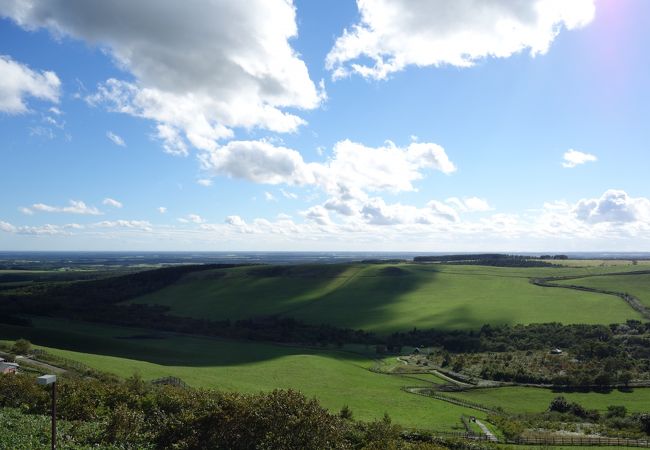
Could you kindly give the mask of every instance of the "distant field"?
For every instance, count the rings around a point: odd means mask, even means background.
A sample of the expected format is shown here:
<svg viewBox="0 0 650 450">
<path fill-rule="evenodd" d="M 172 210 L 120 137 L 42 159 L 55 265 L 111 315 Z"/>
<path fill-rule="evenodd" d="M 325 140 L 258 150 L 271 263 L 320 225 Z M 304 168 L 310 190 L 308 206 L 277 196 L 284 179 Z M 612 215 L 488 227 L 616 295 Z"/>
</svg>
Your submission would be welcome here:
<svg viewBox="0 0 650 450">
<path fill-rule="evenodd" d="M 533 413 L 546 411 L 553 398 L 561 395 L 573 402 L 577 402 L 586 408 L 604 411 L 611 405 L 624 405 L 631 412 L 650 412 L 650 388 L 637 388 L 629 392 L 614 390 L 608 393 L 601 393 L 591 392 L 587 393 L 575 392 L 570 393 L 560 392 L 555 392 L 549 389 L 521 387 L 503 387 L 505 388 L 481 389 L 449 394 L 450 396 L 478 403 L 492 407 L 502 406 L 507 412 L 518 413 Z"/>
<path fill-rule="evenodd" d="M 581 259 L 570 259 L 568 260 L 548 260 L 548 262 L 555 264 L 573 267 L 616 267 L 620 268 L 631 267 L 637 267 L 638 269 L 647 268 L 650 266 L 650 260 L 639 260 L 634 264 L 633 260 L 598 259 L 589 260 Z"/>
<path fill-rule="evenodd" d="M 384 333 L 420 328 L 466 329 L 477 328 L 486 323 L 503 324 L 554 322 L 588 324 L 622 322 L 628 319 L 640 319 L 640 315 L 619 298 L 594 293 L 538 287 L 529 283 L 529 278 L 565 275 L 585 275 L 627 270 L 624 266 L 539 268 L 507 268 L 430 264 L 373 265 L 351 264 L 347 265 L 296 266 L 223 269 L 188 275 L 173 285 L 134 300 L 139 303 L 162 304 L 170 307 L 172 314 L 201 318 L 237 320 L 257 315 L 279 314 L 318 324 L 323 323 Z M 629 265 L 629 270 L 639 266 Z"/>
<path fill-rule="evenodd" d="M 558 284 L 583 286 L 591 288 L 607 290 L 628 293 L 638 298 L 646 307 L 650 307 L 650 274 L 633 274 L 628 275 L 615 275 L 597 276 L 573 279 L 558 282 Z"/>
<path fill-rule="evenodd" d="M 37 321 L 38 328 L 32 329 L 8 326 L 0 326 L 0 339 L 28 338 L 54 354 L 81 362 L 91 367 L 125 377 L 138 373 L 147 380 L 165 376 L 176 376 L 193 386 L 233 391 L 252 392 L 277 388 L 291 388 L 299 390 L 308 396 L 318 398 L 325 407 L 338 412 L 346 403 L 353 411 L 355 418 L 365 420 L 380 419 L 386 411 L 396 422 L 405 426 L 427 429 L 449 430 L 460 425 L 460 414 L 477 415 L 475 411 L 401 391 L 402 386 L 426 386 L 439 379 L 433 376 L 422 375 L 418 378 L 378 374 L 366 370 L 375 363 L 365 356 L 344 352 L 325 351 L 252 342 L 240 342 L 214 339 L 174 336 L 157 339 L 119 339 L 125 337 L 141 335 L 142 330 L 51 320 Z"/>
</svg>

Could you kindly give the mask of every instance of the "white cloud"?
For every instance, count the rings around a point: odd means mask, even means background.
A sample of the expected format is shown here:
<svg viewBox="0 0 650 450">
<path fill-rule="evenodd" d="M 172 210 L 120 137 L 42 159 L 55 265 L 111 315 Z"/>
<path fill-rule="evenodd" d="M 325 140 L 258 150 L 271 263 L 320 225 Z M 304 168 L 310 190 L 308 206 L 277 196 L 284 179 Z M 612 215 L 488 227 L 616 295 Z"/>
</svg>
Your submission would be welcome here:
<svg viewBox="0 0 650 450">
<path fill-rule="evenodd" d="M 213 183 L 214 182 L 210 179 L 207 178 L 197 179 L 197 184 L 202 185 L 200 186 L 208 187 L 212 185 Z"/>
<path fill-rule="evenodd" d="M 19 207 L 19 211 L 24 214 L 27 215 L 32 215 L 35 213 L 30 208 L 24 207 Z"/>
<path fill-rule="evenodd" d="M 186 216 L 182 221 L 185 225 L 152 225 L 145 221 L 129 220 L 99 222 L 85 226 L 76 224 L 29 226 L 18 226 L 0 220 L 0 230 L 14 235 L 35 236 L 58 235 L 75 236 L 79 239 L 105 239 L 112 246 L 118 242 L 125 250 L 131 245 L 170 243 L 176 251 L 180 241 L 184 249 L 278 250 L 285 249 L 321 250 L 325 248 L 340 250 L 485 251 L 546 251 L 550 250 L 579 251 L 598 249 L 616 251 L 650 251 L 650 199 L 644 197 L 634 198 L 622 191 L 605 191 L 601 198 L 580 200 L 576 202 L 548 201 L 540 209 L 529 209 L 520 214 L 496 213 L 475 218 L 461 214 L 450 203 L 433 200 L 423 206 L 387 203 L 379 197 L 372 197 L 361 203 L 361 211 L 351 216 L 336 216 L 322 205 L 315 205 L 300 213 L 302 221 L 295 222 L 287 215 L 278 215 L 276 219 L 256 218 L 247 222 L 239 216 L 228 216 L 223 223 L 193 222 Z"/>
<path fill-rule="evenodd" d="M 636 198 L 630 197 L 625 191 L 619 190 L 607 190 L 600 198 L 594 199 L 585 199 L 581 200 L 575 205 L 574 210 L 577 218 L 582 221 L 593 224 L 605 222 L 618 223 L 642 222 L 650 224 L 650 199 L 642 197 Z"/>
<path fill-rule="evenodd" d="M 35 236 L 40 235 L 55 235 L 66 234 L 62 227 L 60 226 L 50 224 L 46 224 L 39 226 L 15 226 L 7 222 L 0 221 L 0 231 L 21 235 L 31 235 Z"/>
<path fill-rule="evenodd" d="M 280 191 L 283 196 L 288 199 L 295 200 L 298 198 L 298 195 L 292 192 L 284 190 L 285 189 L 280 189 Z"/>
<path fill-rule="evenodd" d="M 215 175 L 225 175 L 230 177 L 246 179 L 253 182 L 267 184 L 313 184 L 315 179 L 310 167 L 305 163 L 299 152 L 285 147 L 277 147 L 267 141 L 232 141 L 213 151 L 205 153 L 200 157 L 204 169 Z"/>
<path fill-rule="evenodd" d="M 225 222 L 226 224 L 239 227 L 244 226 L 246 225 L 245 221 L 239 216 L 236 215 L 226 216 Z"/>
<path fill-rule="evenodd" d="M 167 212 L 167 208 L 162 206 L 160 207 L 158 207 L 157 210 L 159 213 L 164 214 Z"/>
<path fill-rule="evenodd" d="M 71 36 L 97 46 L 111 55 L 120 68 L 131 73 L 135 81 L 109 80 L 89 100 L 94 103 L 103 103 L 113 110 L 153 120 L 158 124 L 158 134 L 169 152 L 184 153 L 187 141 L 199 149 L 213 149 L 216 140 L 231 136 L 234 127 L 252 128 L 259 127 L 278 132 L 295 131 L 305 120 L 286 109 L 312 109 L 319 106 L 325 95 L 310 78 L 307 67 L 288 42 L 297 35 L 296 12 L 291 0 L 216 0 L 212 1 L 190 0 L 181 2 L 153 0 L 96 2 L 51 0 L 5 0 L 0 3 L 0 14 L 10 18 L 26 29 L 46 28 L 56 36 Z"/>
<path fill-rule="evenodd" d="M 462 199 L 456 197 L 452 197 L 445 200 L 445 202 L 453 206 L 454 208 L 460 212 L 484 212 L 492 210 L 489 204 L 486 200 L 476 197 L 470 197 Z"/>
<path fill-rule="evenodd" d="M 449 206 L 434 200 L 430 201 L 424 209 L 409 205 L 404 205 L 400 203 L 390 204 L 386 204 L 384 200 L 378 197 L 375 197 L 366 202 L 361 209 L 361 213 L 365 221 L 370 224 L 379 225 L 419 224 L 424 225 L 439 224 L 442 222 L 457 222 L 459 218 L 455 210 Z"/>
<path fill-rule="evenodd" d="M 49 71 L 37 72 L 24 65 L 12 60 L 9 56 L 0 55 L 0 112 L 11 114 L 18 114 L 27 112 L 28 108 L 25 102 L 25 97 L 32 97 L 58 104 L 60 92 L 60 80 L 54 72 Z"/>
<path fill-rule="evenodd" d="M 116 208 L 122 208 L 123 206 L 124 205 L 120 202 L 114 199 L 110 198 L 105 198 L 102 203 L 105 205 Z"/>
<path fill-rule="evenodd" d="M 0 230 L 6 232 L 12 233 L 16 231 L 16 227 L 10 223 L 2 221 L 0 221 Z"/>
<path fill-rule="evenodd" d="M 592 154 L 586 153 L 572 149 L 571 149 L 564 153 L 563 158 L 564 160 L 562 164 L 563 168 L 573 168 L 579 165 L 583 164 L 587 162 L 593 162 L 597 161 L 597 157 Z"/>
<path fill-rule="evenodd" d="M 532 56 L 546 53 L 562 27 L 570 30 L 584 26 L 593 20 L 595 12 L 594 0 L 489 0 L 357 0 L 361 20 L 349 30 L 345 30 L 327 56 L 325 65 L 332 71 L 335 79 L 354 73 L 370 78 L 381 79 L 410 65 L 421 67 L 447 65 L 467 67 L 486 57 L 504 58 L 528 48 Z M 364 62 L 368 59 L 372 60 L 370 64 Z"/>
<path fill-rule="evenodd" d="M 264 191 L 264 196 L 267 201 L 277 201 L 276 197 L 271 193 L 267 191 L 265 193 Z"/>
<path fill-rule="evenodd" d="M 343 196 L 342 191 L 356 197 L 362 191 L 386 191 L 395 192 L 415 190 L 413 182 L 423 178 L 423 169 L 433 169 L 449 174 L 457 169 L 449 159 L 443 148 L 434 143 L 411 143 L 405 148 L 400 148 L 391 143 L 381 147 L 369 147 L 345 139 L 335 144 L 332 157 L 323 163 L 306 163 L 298 151 L 284 147 L 278 147 L 266 141 L 233 141 L 211 152 L 207 152 L 200 157 L 204 169 L 214 175 L 225 175 L 265 184 L 314 185 L 328 192 Z"/>
<path fill-rule="evenodd" d="M 194 214 L 188 214 L 186 217 L 178 218 L 178 221 L 182 223 L 189 223 L 200 224 L 205 223 L 205 221 L 200 215 Z"/>
<path fill-rule="evenodd" d="M 30 209 L 43 212 L 66 213 L 88 215 L 100 215 L 103 213 L 95 207 L 86 205 L 83 201 L 69 200 L 69 206 L 60 207 L 54 206 L 41 203 L 33 204 Z"/>
<path fill-rule="evenodd" d="M 152 227 L 151 223 L 147 221 L 129 220 L 116 220 L 114 221 L 104 221 L 93 224 L 93 227 L 100 228 L 119 228 L 138 229 L 146 231 L 151 231 Z"/>
<path fill-rule="evenodd" d="M 318 224 L 319 225 L 327 226 L 332 224 L 332 222 L 328 212 L 324 207 L 320 205 L 316 205 L 311 207 L 302 213 L 305 218 Z"/>
<path fill-rule="evenodd" d="M 116 145 L 119 146 L 124 147 L 127 145 L 126 144 L 123 138 L 116 134 L 111 131 L 107 131 L 106 135 L 108 139 Z"/>
</svg>

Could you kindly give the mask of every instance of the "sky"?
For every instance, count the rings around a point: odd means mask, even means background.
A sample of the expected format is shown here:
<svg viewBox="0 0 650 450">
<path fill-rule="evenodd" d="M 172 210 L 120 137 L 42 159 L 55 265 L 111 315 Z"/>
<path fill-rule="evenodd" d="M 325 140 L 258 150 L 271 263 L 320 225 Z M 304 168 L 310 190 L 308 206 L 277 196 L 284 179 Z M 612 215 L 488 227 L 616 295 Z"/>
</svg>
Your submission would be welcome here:
<svg viewBox="0 0 650 450">
<path fill-rule="evenodd" d="M 383 251 L 650 251 L 650 125 L 650 27 L 650 2 L 643 0 L 320 0 L 139 0 L 0 0 L 0 250 Z"/>
</svg>

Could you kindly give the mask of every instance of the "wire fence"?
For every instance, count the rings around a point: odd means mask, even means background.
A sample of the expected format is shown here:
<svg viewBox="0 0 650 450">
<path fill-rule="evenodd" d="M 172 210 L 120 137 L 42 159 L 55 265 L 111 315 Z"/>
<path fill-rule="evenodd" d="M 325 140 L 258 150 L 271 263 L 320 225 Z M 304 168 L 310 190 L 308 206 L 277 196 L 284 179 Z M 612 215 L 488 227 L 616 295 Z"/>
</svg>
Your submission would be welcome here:
<svg viewBox="0 0 650 450">
<path fill-rule="evenodd" d="M 489 406 L 440 394 L 439 392 L 430 388 L 424 388 L 416 386 L 412 387 L 407 386 L 402 388 L 404 391 L 415 394 L 429 397 L 440 400 L 457 405 L 489 413 L 498 413 L 498 410 Z"/>
</svg>

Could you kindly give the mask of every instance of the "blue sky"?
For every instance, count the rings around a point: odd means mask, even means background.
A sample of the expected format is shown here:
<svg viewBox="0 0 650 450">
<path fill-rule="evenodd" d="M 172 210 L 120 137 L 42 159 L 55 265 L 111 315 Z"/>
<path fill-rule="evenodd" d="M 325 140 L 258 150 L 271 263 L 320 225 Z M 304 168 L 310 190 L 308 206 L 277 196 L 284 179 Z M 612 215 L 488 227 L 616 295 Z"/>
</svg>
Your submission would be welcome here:
<svg viewBox="0 0 650 450">
<path fill-rule="evenodd" d="M 0 5 L 0 250 L 213 250 L 632 251 L 650 251 L 650 186 L 647 181 L 650 104 L 650 66 L 648 58 L 650 3 L 643 0 L 508 1 L 376 0 L 328 2 L 273 0 L 242 2 L 231 0 L 172 2 L 1 0 Z"/>
</svg>

